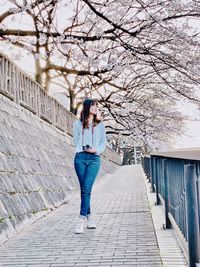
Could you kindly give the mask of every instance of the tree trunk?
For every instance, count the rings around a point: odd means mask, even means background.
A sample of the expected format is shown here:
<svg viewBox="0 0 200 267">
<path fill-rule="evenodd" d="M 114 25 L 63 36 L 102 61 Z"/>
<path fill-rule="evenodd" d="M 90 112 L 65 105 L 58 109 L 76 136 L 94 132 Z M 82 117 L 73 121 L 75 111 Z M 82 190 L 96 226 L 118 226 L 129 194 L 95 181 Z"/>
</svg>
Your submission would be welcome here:
<svg viewBox="0 0 200 267">
<path fill-rule="evenodd" d="M 38 82 L 42 87 L 42 70 L 40 64 L 40 60 L 39 59 L 35 59 L 35 66 L 36 70 L 35 77 L 36 82 Z"/>
<path fill-rule="evenodd" d="M 42 70 L 40 60 L 39 58 L 35 58 L 35 70 L 36 68 L 35 78 L 36 82 L 38 82 L 42 87 Z M 39 55 L 40 53 L 40 47 L 39 42 L 37 37 L 36 50 L 36 54 Z"/>
<path fill-rule="evenodd" d="M 69 88 L 70 102 L 70 111 L 75 115 L 77 115 L 77 106 L 75 104 L 76 97 L 73 89 Z"/>
<path fill-rule="evenodd" d="M 48 92 L 50 88 L 51 79 L 49 67 L 51 64 L 50 60 L 50 56 L 48 44 L 48 38 L 47 41 L 45 45 L 45 51 L 47 56 L 48 54 L 48 59 L 47 57 L 45 64 L 46 62 L 45 66 L 46 64 L 45 69 L 46 71 L 43 73 L 44 77 L 44 87 L 46 92 Z"/>
</svg>

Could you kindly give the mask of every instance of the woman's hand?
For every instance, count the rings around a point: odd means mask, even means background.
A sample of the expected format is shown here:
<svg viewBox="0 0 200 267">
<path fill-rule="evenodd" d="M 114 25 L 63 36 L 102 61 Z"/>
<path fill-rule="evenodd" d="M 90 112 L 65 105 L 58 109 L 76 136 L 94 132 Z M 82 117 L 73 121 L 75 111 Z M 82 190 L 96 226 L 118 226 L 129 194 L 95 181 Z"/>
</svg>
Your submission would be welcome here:
<svg viewBox="0 0 200 267">
<path fill-rule="evenodd" d="M 87 148 L 87 152 L 92 153 L 96 153 L 96 149 L 92 148 L 88 149 Z"/>
<path fill-rule="evenodd" d="M 102 118 L 102 111 L 101 113 L 98 109 L 96 114 L 97 118 L 97 119 L 101 120 Z"/>
</svg>

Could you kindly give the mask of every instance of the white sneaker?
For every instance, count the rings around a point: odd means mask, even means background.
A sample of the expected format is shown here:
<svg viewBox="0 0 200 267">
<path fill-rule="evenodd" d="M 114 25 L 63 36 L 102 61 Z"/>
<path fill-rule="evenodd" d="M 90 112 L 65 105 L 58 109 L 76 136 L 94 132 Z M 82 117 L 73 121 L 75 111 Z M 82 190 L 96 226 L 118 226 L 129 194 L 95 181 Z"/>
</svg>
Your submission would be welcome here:
<svg viewBox="0 0 200 267">
<path fill-rule="evenodd" d="M 84 233 L 85 221 L 86 223 L 86 218 L 80 217 L 79 216 L 75 229 L 75 233 L 78 234 Z"/>
<path fill-rule="evenodd" d="M 87 218 L 87 228 L 90 229 L 95 229 L 96 227 L 96 225 L 94 221 L 93 220 L 92 216 L 90 214 Z"/>
</svg>

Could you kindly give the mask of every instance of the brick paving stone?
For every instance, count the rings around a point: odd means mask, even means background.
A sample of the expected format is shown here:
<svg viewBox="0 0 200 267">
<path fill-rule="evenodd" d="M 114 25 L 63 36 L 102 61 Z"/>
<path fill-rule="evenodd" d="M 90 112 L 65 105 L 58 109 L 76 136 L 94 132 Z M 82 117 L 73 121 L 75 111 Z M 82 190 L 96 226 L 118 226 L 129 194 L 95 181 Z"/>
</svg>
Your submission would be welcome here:
<svg viewBox="0 0 200 267">
<path fill-rule="evenodd" d="M 162 262 L 160 256 L 149 207 L 146 195 L 146 189 L 141 166 L 121 166 L 114 174 L 99 182 L 95 185 L 92 194 L 92 209 L 97 225 L 97 229 L 87 229 L 85 234 L 79 235 L 74 234 L 74 225 L 78 217 L 80 202 L 80 196 L 79 192 L 75 192 L 71 201 L 67 204 L 63 205 L 33 224 L 4 244 L 0 248 L 0 266 L 24 266 L 29 267 L 42 266 L 46 267 L 93 266 L 115 267 L 124 266 L 155 266 L 162 266 Z"/>
</svg>

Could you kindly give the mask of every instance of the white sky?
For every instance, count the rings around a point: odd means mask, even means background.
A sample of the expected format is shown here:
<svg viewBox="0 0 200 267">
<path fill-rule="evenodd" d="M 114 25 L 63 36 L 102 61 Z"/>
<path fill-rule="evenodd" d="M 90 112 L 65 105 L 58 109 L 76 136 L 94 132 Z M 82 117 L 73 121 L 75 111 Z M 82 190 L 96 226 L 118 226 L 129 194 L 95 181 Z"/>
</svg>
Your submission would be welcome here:
<svg viewBox="0 0 200 267">
<path fill-rule="evenodd" d="M 186 131 L 184 136 L 180 137 L 175 139 L 175 144 L 174 148 L 192 148 L 197 147 L 195 148 L 200 148 L 200 121 L 196 122 L 191 122 L 191 121 L 186 123 Z"/>
<path fill-rule="evenodd" d="M 190 148 L 199 147 L 200 149 L 200 110 L 198 110 L 191 104 L 186 104 L 180 103 L 179 108 L 183 114 L 187 115 L 191 115 L 190 116 L 191 121 L 185 121 L 185 134 L 181 137 L 176 138 L 174 141 L 174 148 Z M 32 57 L 27 58 L 26 51 L 25 54 L 25 56 L 23 51 L 23 57 L 20 58 L 20 60 L 16 61 L 16 64 L 20 66 L 23 70 L 25 70 L 27 74 L 31 75 L 33 78 L 34 68 L 34 62 L 32 58 Z M 6 48 L 4 44 L 3 47 L 0 41 L 0 53 L 1 51 L 5 52 L 12 60 L 12 56 L 15 54 L 14 51 L 10 50 L 8 45 L 7 44 Z M 8 1 L 2 0 L 0 0 L 0 13 L 1 13 L 6 10 L 7 6 L 4 4 L 9 2 Z M 20 22 L 21 26 L 20 28 L 24 28 L 25 24 L 26 24 L 23 17 L 22 17 Z M 66 20 L 66 11 L 64 16 L 59 16 L 59 19 L 58 24 L 60 24 L 60 19 L 63 18 Z M 60 99 L 62 95 L 61 94 L 56 96 L 59 98 Z M 199 121 L 192 121 L 193 119 L 197 119 Z M 65 8 L 61 9 L 64 11 Z M 65 100 L 66 102 L 66 96 L 65 98 L 64 96 Z M 69 13 L 68 16 L 70 15 Z"/>
<path fill-rule="evenodd" d="M 180 110 L 184 115 L 188 115 L 190 120 L 186 120 L 185 123 L 185 133 L 183 136 L 179 137 L 176 138 L 174 143 L 175 143 L 174 147 L 177 148 L 188 148 L 193 147 L 191 148 L 198 147 L 200 148 L 200 109 L 197 109 L 193 104 L 185 103 L 186 104 L 180 103 L 178 106 Z"/>
</svg>

